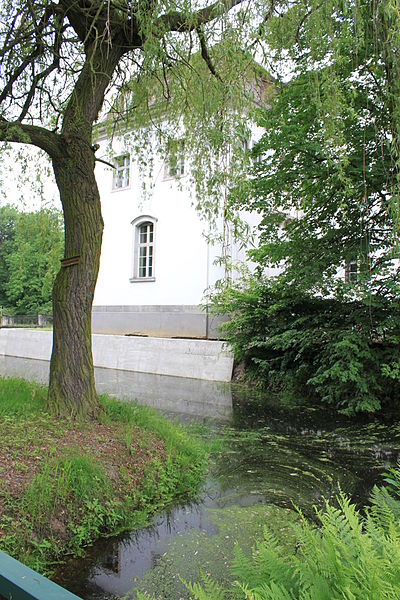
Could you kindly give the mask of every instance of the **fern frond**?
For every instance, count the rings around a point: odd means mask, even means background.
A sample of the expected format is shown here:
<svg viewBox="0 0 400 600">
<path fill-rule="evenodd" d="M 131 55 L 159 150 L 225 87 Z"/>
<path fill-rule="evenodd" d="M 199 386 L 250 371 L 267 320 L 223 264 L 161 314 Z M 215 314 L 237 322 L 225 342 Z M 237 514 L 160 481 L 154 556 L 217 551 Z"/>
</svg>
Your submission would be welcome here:
<svg viewBox="0 0 400 600">
<path fill-rule="evenodd" d="M 239 580 L 245 585 L 249 583 L 259 579 L 258 574 L 252 559 L 244 554 L 240 547 L 236 544 L 234 548 L 234 557 L 231 568 L 232 572 L 235 576 Z"/>
<path fill-rule="evenodd" d="M 277 584 L 273 582 L 270 584 L 263 584 L 256 588 L 251 588 L 247 585 L 244 585 L 238 582 L 234 583 L 240 588 L 243 593 L 246 600 L 295 600 L 296 596 L 293 595 L 282 585 Z"/>
<path fill-rule="evenodd" d="M 201 584 L 197 583 L 186 582 L 185 580 L 181 579 L 182 582 L 190 593 L 193 595 L 193 600 L 224 600 L 226 596 L 225 590 L 216 582 L 209 577 L 202 573 L 201 576 Z"/>
<path fill-rule="evenodd" d="M 400 530 L 400 500 L 392 496 L 387 488 L 374 486 L 371 495 L 371 508 L 370 510 L 374 517 L 381 527 L 387 529 L 392 522 L 397 522 Z"/>
</svg>

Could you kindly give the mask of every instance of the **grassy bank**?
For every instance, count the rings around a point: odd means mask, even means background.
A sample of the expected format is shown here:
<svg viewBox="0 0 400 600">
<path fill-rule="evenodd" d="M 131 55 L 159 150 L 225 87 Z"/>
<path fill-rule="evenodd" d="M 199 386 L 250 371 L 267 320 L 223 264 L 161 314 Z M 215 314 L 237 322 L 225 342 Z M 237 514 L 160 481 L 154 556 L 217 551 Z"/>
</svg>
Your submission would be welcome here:
<svg viewBox="0 0 400 600">
<path fill-rule="evenodd" d="M 149 409 L 133 404 L 126 404 L 107 397 L 101 397 L 102 413 L 96 422 L 74 422 L 58 419 L 45 412 L 46 388 L 17 379 L 0 379 L 0 548 L 40 572 L 47 572 L 67 553 L 81 554 L 85 546 L 100 537 L 114 534 L 143 525 L 152 513 L 175 500 L 195 494 L 204 472 L 207 460 L 206 452 L 202 444 L 189 436 L 182 427 L 176 426 Z"/>
</svg>

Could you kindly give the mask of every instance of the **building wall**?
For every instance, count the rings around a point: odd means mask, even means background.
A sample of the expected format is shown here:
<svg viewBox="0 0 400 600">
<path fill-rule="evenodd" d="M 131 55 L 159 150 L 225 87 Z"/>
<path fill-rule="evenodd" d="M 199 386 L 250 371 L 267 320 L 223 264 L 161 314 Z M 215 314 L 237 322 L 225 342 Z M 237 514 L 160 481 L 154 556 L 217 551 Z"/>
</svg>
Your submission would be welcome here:
<svg viewBox="0 0 400 600">
<path fill-rule="evenodd" d="M 99 275 L 95 293 L 92 317 L 93 332 L 98 333 L 131 334 L 176 337 L 218 338 L 219 322 L 199 307 L 205 302 L 206 291 L 218 281 L 226 278 L 225 266 L 219 260 L 226 255 L 233 263 L 244 262 L 251 270 L 253 265 L 247 261 L 246 250 L 258 241 L 252 238 L 252 232 L 256 232 L 260 218 L 258 214 L 243 213 L 242 218 L 251 227 L 245 245 L 234 240 L 231 230 L 232 226 L 223 222 L 221 215 L 211 231 L 209 223 L 199 214 L 194 205 L 196 199 L 189 186 L 188 165 L 185 161 L 185 174 L 177 178 L 166 176 L 168 157 L 164 160 L 153 156 L 153 180 L 146 182 L 150 191 L 144 196 L 142 188 L 143 178 L 135 161 L 135 153 L 117 137 L 111 144 L 106 140 L 100 140 L 100 148 L 96 154 L 98 158 L 111 162 L 118 156 L 130 154 L 130 179 L 128 188 L 113 190 L 113 168 L 100 162 L 96 163 L 96 177 L 99 185 L 104 223 L 104 232 Z M 154 219 L 155 235 L 154 280 L 144 279 L 132 281 L 134 273 L 135 238 L 135 219 L 146 215 Z M 241 274 L 234 266 L 228 275 L 234 279 Z M 211 243 L 206 239 L 210 233 L 214 240 L 220 236 L 225 240 Z M 263 130 L 254 127 L 253 139 L 259 138 Z M 274 275 L 278 270 L 274 269 L 266 274 Z M 221 210 L 224 201 L 221 197 Z"/>
<path fill-rule="evenodd" d="M 221 341 L 200 340 L 164 339 L 153 337 L 145 338 L 124 336 L 92 335 L 92 341 L 94 366 L 120 370 L 213 381 L 230 381 L 232 376 L 233 356 Z M 46 331 L 19 329 L 0 329 L 0 355 L 49 361 L 52 348 L 52 332 Z"/>
<path fill-rule="evenodd" d="M 98 162 L 96 166 L 96 175 L 101 195 L 104 230 L 99 276 L 93 306 L 197 305 L 202 301 L 205 289 L 223 275 L 221 269 L 213 264 L 218 248 L 208 246 L 204 235 L 208 224 L 200 220 L 187 191 L 180 189 L 176 179 L 164 177 L 164 165 L 160 160 L 154 167 L 155 178 L 153 191 L 148 198 L 143 199 L 140 180 L 135 163 L 131 163 L 130 186 L 126 189 L 112 190 L 113 170 Z M 148 215 L 156 219 L 155 232 L 154 281 L 130 281 L 133 275 L 134 237 L 134 227 L 131 222 L 141 215 Z M 123 147 L 116 142 L 114 151 L 117 156 L 124 151 Z M 106 158 L 105 148 L 102 155 Z M 101 151 L 96 155 L 101 156 Z"/>
</svg>

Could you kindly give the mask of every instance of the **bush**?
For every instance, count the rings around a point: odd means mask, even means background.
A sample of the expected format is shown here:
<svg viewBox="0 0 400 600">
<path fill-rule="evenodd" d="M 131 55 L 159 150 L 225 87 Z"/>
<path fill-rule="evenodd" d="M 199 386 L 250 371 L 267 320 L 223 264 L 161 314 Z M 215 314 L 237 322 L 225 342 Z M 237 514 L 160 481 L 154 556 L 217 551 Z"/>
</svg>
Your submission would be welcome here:
<svg viewBox="0 0 400 600">
<path fill-rule="evenodd" d="M 286 390 L 324 402 L 347 414 L 377 412 L 383 407 L 393 406 L 400 393 L 399 361 L 400 357 L 400 311 L 397 303 L 382 295 L 370 294 L 366 300 L 354 299 L 321 298 L 302 291 L 282 280 L 263 281 L 251 279 L 242 287 L 233 287 L 221 290 L 213 298 L 212 310 L 216 313 L 230 315 L 230 320 L 222 326 L 223 334 L 233 349 L 236 360 L 244 363 L 248 377 L 263 387 L 273 391 Z"/>
</svg>

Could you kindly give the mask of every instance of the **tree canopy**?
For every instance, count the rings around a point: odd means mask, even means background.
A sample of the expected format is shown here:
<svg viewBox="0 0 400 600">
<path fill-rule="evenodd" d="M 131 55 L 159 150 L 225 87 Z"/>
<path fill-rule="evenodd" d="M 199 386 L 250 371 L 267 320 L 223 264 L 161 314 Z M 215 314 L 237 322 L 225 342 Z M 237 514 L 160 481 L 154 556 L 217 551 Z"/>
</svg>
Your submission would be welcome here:
<svg viewBox="0 0 400 600">
<path fill-rule="evenodd" d="M 277 85 L 268 110 L 260 110 L 259 121 L 266 131 L 253 151 L 254 167 L 245 185 L 230 197 L 233 204 L 260 214 L 259 246 L 250 253 L 257 264 L 256 274 L 227 288 L 222 287 L 214 298 L 214 310 L 233 316 L 224 329 L 238 359 L 242 359 L 255 379 L 273 391 L 287 391 L 325 402 L 348 414 L 376 411 L 397 405 L 400 383 L 398 298 L 399 292 L 398 187 L 399 181 L 398 138 L 399 77 L 397 47 L 399 22 L 396 10 L 397 3 L 359 0 L 344 2 L 295 2 L 283 17 L 269 22 L 276 55 L 287 69 L 293 69 L 289 81 Z M 279 266 L 282 272 L 271 279 L 265 275 L 266 265 Z"/>
<path fill-rule="evenodd" d="M 54 329 L 49 391 L 49 407 L 58 412 L 73 415 L 94 415 L 98 410 L 91 350 L 91 309 L 98 270 L 103 226 L 99 194 L 94 175 L 96 146 L 93 142 L 93 128 L 100 116 L 113 128 L 124 122 L 139 130 L 146 121 L 158 132 L 164 120 L 171 132 L 171 119 L 180 119 L 188 134 L 189 147 L 201 147 L 201 152 L 193 164 L 198 195 L 202 196 L 231 185 L 231 175 L 241 165 L 239 149 L 246 134 L 246 107 L 258 84 L 249 74 L 249 67 L 259 51 L 279 62 L 288 56 L 303 73 L 315 71 L 315 65 L 332 70 L 325 80 L 324 102 L 319 110 L 324 133 L 323 150 L 341 150 L 340 160 L 336 160 L 340 177 L 346 161 L 341 115 L 343 104 L 339 82 L 341 65 L 354 53 L 354 66 L 359 66 L 358 55 L 364 56 L 365 39 L 378 52 L 379 62 L 364 62 L 367 72 L 358 76 L 374 78 L 383 64 L 390 117 L 390 153 L 395 165 L 391 196 L 394 211 L 397 204 L 399 149 L 399 24 L 397 0 L 379 0 L 371 4 L 363 0 L 242 0 L 188 1 L 72 0 L 0 0 L 0 141 L 33 144 L 50 155 L 62 204 L 65 228 L 65 259 L 56 278 L 53 293 Z M 143 164 L 148 161 L 148 145 L 137 143 Z M 369 26 L 364 13 L 372 17 L 373 35 L 363 35 Z M 224 140 L 229 140 L 230 161 L 226 160 Z M 207 214 L 212 216 L 214 208 L 210 203 Z M 158 116 L 155 109 L 162 98 Z"/>
<path fill-rule="evenodd" d="M 62 254 L 63 244 L 62 220 L 60 214 L 54 210 L 43 210 L 36 212 L 20 212 L 16 209 L 7 205 L 0 208 L 0 305 L 17 314 L 29 315 L 40 313 L 51 313 L 52 309 L 51 300 L 52 288 Z"/>
<path fill-rule="evenodd" d="M 340 4 L 330 3 L 332 12 L 327 14 L 322 7 L 313 8 L 312 3 L 303 30 L 298 32 L 297 52 L 290 48 L 292 58 L 296 60 L 294 77 L 287 83 L 278 85 L 269 110 L 260 111 L 259 122 L 266 130 L 254 153 L 255 159 L 254 176 L 240 203 L 243 207 L 259 212 L 261 216 L 259 249 L 251 254 L 261 264 L 284 265 L 287 279 L 306 289 L 327 289 L 338 284 L 337 274 L 341 269 L 343 278 L 345 264 L 356 263 L 359 284 L 382 286 L 383 276 L 392 281 L 399 250 L 397 227 L 398 217 L 396 203 L 399 166 L 396 158 L 395 137 L 396 111 L 399 100 L 393 98 L 394 79 L 397 75 L 385 42 L 389 42 L 389 28 L 383 4 L 359 1 Z M 316 36 L 314 19 L 319 19 L 320 37 Z"/>
</svg>

